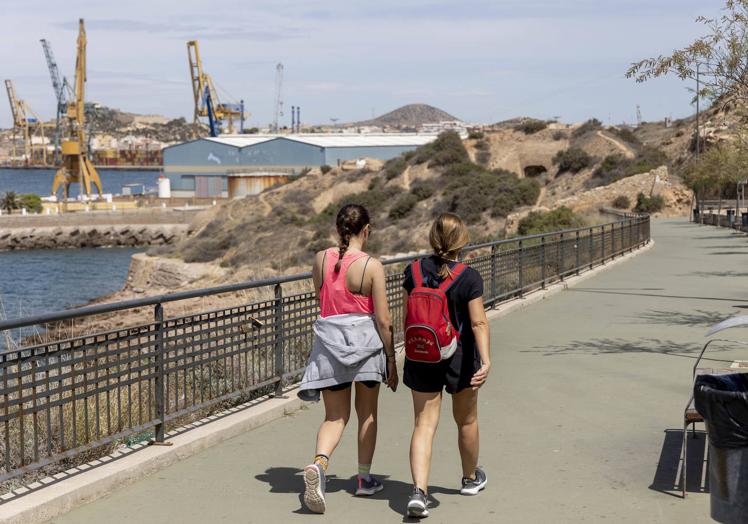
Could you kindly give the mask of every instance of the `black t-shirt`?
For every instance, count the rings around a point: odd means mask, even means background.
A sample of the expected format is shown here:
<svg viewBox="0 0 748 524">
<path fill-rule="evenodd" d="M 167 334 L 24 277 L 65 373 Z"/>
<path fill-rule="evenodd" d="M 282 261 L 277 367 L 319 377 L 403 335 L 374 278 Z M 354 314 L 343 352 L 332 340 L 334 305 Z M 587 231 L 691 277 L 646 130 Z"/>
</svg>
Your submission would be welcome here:
<svg viewBox="0 0 748 524">
<path fill-rule="evenodd" d="M 446 292 L 451 323 L 460 332 L 460 345 L 463 352 L 475 354 L 476 347 L 475 340 L 471 325 L 468 307 L 468 302 L 472 300 L 483 296 L 484 289 L 482 277 L 476 270 L 467 266 L 458 278 Z M 424 286 L 433 288 L 437 288 L 443 279 L 437 275 L 443 261 L 438 257 L 434 255 L 423 259 L 421 267 L 424 280 Z M 409 293 L 415 288 L 410 264 L 404 272 L 403 288 Z M 451 261 L 448 267 L 452 268 L 457 264 Z"/>
</svg>

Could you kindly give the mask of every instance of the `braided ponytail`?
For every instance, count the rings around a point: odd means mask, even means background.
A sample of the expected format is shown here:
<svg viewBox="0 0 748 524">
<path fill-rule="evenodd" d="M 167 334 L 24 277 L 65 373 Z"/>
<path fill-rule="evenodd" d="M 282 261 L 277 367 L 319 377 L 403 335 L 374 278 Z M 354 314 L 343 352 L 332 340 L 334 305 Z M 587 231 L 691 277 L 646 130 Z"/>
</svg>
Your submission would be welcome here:
<svg viewBox="0 0 748 524">
<path fill-rule="evenodd" d="M 347 204 L 339 210 L 336 220 L 336 226 L 339 237 L 339 258 L 335 266 L 334 270 L 337 274 L 341 268 L 343 258 L 349 246 L 351 237 L 359 234 L 370 222 L 369 215 L 366 209 L 362 206 L 354 204 Z"/>
</svg>

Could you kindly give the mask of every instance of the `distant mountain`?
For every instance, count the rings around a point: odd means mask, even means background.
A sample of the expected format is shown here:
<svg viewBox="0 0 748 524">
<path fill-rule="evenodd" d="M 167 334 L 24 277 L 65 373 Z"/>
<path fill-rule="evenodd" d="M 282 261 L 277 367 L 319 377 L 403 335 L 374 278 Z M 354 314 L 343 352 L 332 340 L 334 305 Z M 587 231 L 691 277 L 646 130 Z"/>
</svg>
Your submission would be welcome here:
<svg viewBox="0 0 748 524">
<path fill-rule="evenodd" d="M 426 123 L 436 123 L 444 121 L 458 121 L 459 119 L 442 110 L 426 104 L 408 104 L 378 117 L 374 119 L 348 124 L 352 126 L 406 127 L 416 127 Z"/>
</svg>

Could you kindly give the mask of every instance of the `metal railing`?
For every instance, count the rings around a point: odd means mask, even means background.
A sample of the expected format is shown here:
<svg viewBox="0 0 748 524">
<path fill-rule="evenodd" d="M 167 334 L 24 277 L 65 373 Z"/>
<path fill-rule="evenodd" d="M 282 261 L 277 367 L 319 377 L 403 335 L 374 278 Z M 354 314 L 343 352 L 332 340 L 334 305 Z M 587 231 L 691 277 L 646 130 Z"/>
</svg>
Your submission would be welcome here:
<svg viewBox="0 0 748 524">
<path fill-rule="evenodd" d="M 20 346 L 0 353 L 0 482 L 67 459 L 88 460 L 118 444 L 151 438 L 161 443 L 167 431 L 210 413 L 264 394 L 281 393 L 284 386 L 300 376 L 312 343 L 312 326 L 319 311 L 309 273 L 84 307 L 0 322 L 0 334 L 15 332 Z M 608 224 L 516 238 L 470 246 L 464 250 L 464 259 L 482 275 L 485 285 L 485 303 L 489 307 L 589 269 L 646 244 L 650 238 L 649 216 L 632 216 Z M 109 314 L 115 325 L 121 314 L 141 312 L 152 307 L 148 320 L 121 327 L 60 337 L 54 326 L 77 321 L 79 329 L 98 315 Z M 415 256 L 386 260 L 388 297 L 398 342 L 402 339 L 402 270 Z M 165 306 L 180 301 L 250 291 L 256 296 L 233 305 L 186 314 L 166 315 Z"/>
<path fill-rule="evenodd" d="M 713 213 L 710 209 L 708 213 L 702 212 L 692 216 L 692 221 L 696 223 L 707 225 L 711 225 L 719 227 L 729 228 L 744 232 L 748 232 L 748 226 L 744 226 L 742 220 L 742 216 L 729 215 Z"/>
</svg>

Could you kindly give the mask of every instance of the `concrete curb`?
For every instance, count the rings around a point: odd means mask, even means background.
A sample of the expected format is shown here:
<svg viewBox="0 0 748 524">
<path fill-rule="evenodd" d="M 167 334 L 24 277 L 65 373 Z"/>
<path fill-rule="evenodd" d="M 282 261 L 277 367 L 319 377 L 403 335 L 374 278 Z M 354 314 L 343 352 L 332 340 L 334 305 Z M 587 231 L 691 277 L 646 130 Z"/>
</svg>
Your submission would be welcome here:
<svg viewBox="0 0 748 524">
<path fill-rule="evenodd" d="M 118 488 L 135 482 L 141 478 L 198 453 L 205 449 L 301 409 L 303 402 L 296 397 L 297 388 L 289 389 L 282 398 L 264 397 L 207 418 L 167 435 L 170 446 L 157 446 L 137 445 L 95 461 L 42 480 L 7 496 L 0 497 L 0 524 L 28 524 L 48 521 L 77 507 L 103 497 Z M 655 245 L 651 240 L 647 245 L 576 276 L 569 277 L 564 280 L 488 311 L 487 315 L 489 319 L 499 318 L 514 311 L 523 309 L 590 278 L 601 272 L 649 250 Z M 402 351 L 397 360 L 402 361 Z"/>
</svg>

